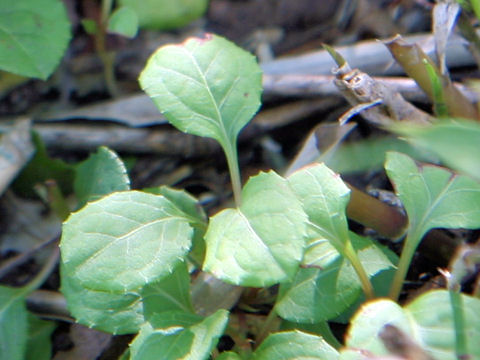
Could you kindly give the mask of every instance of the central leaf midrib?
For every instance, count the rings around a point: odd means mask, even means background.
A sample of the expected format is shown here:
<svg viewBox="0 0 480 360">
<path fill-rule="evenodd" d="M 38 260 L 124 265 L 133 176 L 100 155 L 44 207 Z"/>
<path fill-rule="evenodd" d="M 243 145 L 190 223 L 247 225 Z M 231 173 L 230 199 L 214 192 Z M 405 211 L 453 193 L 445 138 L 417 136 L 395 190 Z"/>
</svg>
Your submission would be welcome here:
<svg viewBox="0 0 480 360">
<path fill-rule="evenodd" d="M 218 121 L 217 125 L 221 131 L 221 135 L 223 135 L 224 139 L 228 141 L 229 139 L 228 135 L 224 126 L 223 117 L 213 94 L 211 90 L 206 77 L 204 73 L 196 59 L 191 52 L 186 50 L 185 52 L 190 59 L 200 75 L 204 85 L 209 95 L 211 102 L 214 106 L 215 111 L 217 114 L 217 121 Z M 218 50 L 214 57 L 216 57 L 221 50 Z"/>
</svg>

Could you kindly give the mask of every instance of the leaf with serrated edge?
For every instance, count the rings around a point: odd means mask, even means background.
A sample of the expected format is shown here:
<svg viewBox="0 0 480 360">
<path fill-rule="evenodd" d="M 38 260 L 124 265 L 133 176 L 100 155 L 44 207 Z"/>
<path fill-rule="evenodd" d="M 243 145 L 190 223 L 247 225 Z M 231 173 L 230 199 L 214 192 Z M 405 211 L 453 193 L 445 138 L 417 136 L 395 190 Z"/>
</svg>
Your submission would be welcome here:
<svg viewBox="0 0 480 360">
<path fill-rule="evenodd" d="M 393 181 L 395 189 L 405 208 L 409 219 L 409 229 L 419 238 L 429 230 L 433 228 L 480 228 L 480 184 L 472 179 L 465 176 L 456 175 L 446 169 L 431 165 L 418 165 L 410 158 L 404 154 L 389 152 L 387 156 L 385 168 L 389 177 Z"/>
<path fill-rule="evenodd" d="M 113 334 L 129 334 L 136 333 L 144 322 L 143 309 L 141 296 L 137 292 L 119 293 L 91 290 L 83 287 L 72 277 L 64 276 L 63 266 L 61 266 L 61 291 L 66 298 L 68 309 L 77 322 L 83 325 Z"/>
<path fill-rule="evenodd" d="M 255 351 L 251 360 L 291 360 L 300 359 L 337 360 L 339 357 L 339 353 L 320 337 L 299 331 L 287 331 L 289 332 L 276 333 L 269 335 L 260 345 Z"/>
<path fill-rule="evenodd" d="M 0 21 L 2 28 L 0 35 L 0 68 L 7 71 L 30 77 L 35 77 L 45 80 L 54 70 L 59 63 L 70 39 L 70 24 L 62 1 L 56 0 L 19 0 L 15 1 L 5 0 L 0 0 Z"/>
<path fill-rule="evenodd" d="M 323 164 L 318 164 L 306 167 L 292 174 L 288 179 L 288 181 L 294 192 L 301 202 L 303 207 L 309 218 L 309 220 L 314 232 L 328 240 L 338 251 L 342 252 L 346 241 L 349 239 L 347 219 L 345 211 L 350 197 L 350 190 L 343 182 L 340 177 Z"/>
<path fill-rule="evenodd" d="M 213 348 L 224 331 L 228 321 L 228 311 L 224 310 L 219 310 L 203 320 L 195 320 L 195 316 L 191 314 L 179 314 L 177 322 L 175 316 L 163 315 L 152 318 L 152 324 L 148 323 L 143 326 L 140 333 L 131 345 L 132 356 L 132 360 L 158 359 L 159 353 L 162 353 L 162 359 L 169 360 L 183 359 L 184 360 L 194 360 L 207 359 Z M 176 313 L 169 313 L 173 315 Z"/>
<path fill-rule="evenodd" d="M 292 321 L 304 323 L 314 323 L 331 319 L 339 315 L 352 305 L 362 293 L 361 285 L 357 275 L 348 260 L 343 257 L 324 239 L 316 239 L 306 253 L 304 262 L 307 266 L 315 265 L 316 268 L 300 268 L 292 283 L 287 283 L 280 286 L 279 295 L 275 307 L 276 311 L 282 318 Z M 382 271 L 393 271 L 393 266 L 386 254 L 389 250 L 375 244 L 372 240 L 350 233 L 352 244 L 366 270 L 367 274 L 372 277 Z"/>
<path fill-rule="evenodd" d="M 136 191 L 128 191 L 115 193 L 88 204 L 81 210 L 71 215 L 64 224 L 61 242 L 61 253 L 66 276 L 72 276 L 84 287 L 94 290 L 115 292 L 134 290 L 171 273 L 176 264 L 183 259 L 190 246 L 193 231 L 183 213 L 164 197 Z"/>
<path fill-rule="evenodd" d="M 204 38 L 191 38 L 179 45 L 169 45 L 162 47 L 151 56 L 139 79 L 142 89 L 152 98 L 159 109 L 172 124 L 182 131 L 192 134 L 214 138 L 224 147 L 235 142 L 239 132 L 250 120 L 260 106 L 261 84 L 261 71 L 253 56 L 226 39 L 208 33 Z"/>
<path fill-rule="evenodd" d="M 88 159 L 80 163 L 76 167 L 76 174 L 74 184 L 75 193 L 80 206 L 82 206 L 89 201 L 97 200 L 103 196 L 116 191 L 124 191 L 130 189 L 130 181 L 124 164 L 115 152 L 105 147 L 100 147 L 96 153 L 90 155 Z"/>
<path fill-rule="evenodd" d="M 425 350 L 429 355 L 438 360 L 457 360 L 455 344 L 456 343 L 452 307 L 448 291 L 442 290 L 436 290 L 425 293 L 403 308 L 393 301 L 384 299 L 371 302 L 362 307 L 360 311 L 356 314 L 352 321 L 347 338 L 347 347 L 366 350 L 377 356 L 388 354 L 378 334 L 387 323 L 397 327 Z M 477 343 L 480 336 L 480 300 L 461 293 L 463 305 L 465 332 L 468 353 L 472 359 L 480 357 L 480 348 Z"/>
<path fill-rule="evenodd" d="M 291 279 L 296 272 L 302 258 L 305 245 L 305 236 L 307 217 L 300 204 L 286 180 L 281 177 L 271 170 L 267 173 L 262 173 L 249 179 L 242 192 L 242 205 L 235 209 L 226 209 L 212 217 L 205 236 L 207 247 L 204 265 L 204 270 L 212 273 L 221 280 L 237 285 L 257 287 L 267 286 Z"/>
</svg>

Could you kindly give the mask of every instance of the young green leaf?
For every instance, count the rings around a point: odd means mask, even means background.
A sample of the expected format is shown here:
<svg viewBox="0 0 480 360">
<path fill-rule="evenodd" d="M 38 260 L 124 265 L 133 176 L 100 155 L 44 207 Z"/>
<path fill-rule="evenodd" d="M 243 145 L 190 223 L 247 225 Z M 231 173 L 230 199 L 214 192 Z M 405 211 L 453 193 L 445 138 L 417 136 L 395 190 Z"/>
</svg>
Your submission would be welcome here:
<svg viewBox="0 0 480 360">
<path fill-rule="evenodd" d="M 0 35 L 0 69 L 25 76 L 43 79 L 47 79 L 59 63 L 64 53 L 70 39 L 70 25 L 63 2 L 56 0 L 19 0 L 14 2 L 7 0 L 0 0 L 0 21 L 2 28 Z"/>
<path fill-rule="evenodd" d="M 389 178 L 393 181 L 395 189 L 405 208 L 409 218 L 409 230 L 413 230 L 421 236 L 431 229 L 439 227 L 458 228 L 480 228 L 480 184 L 468 177 L 457 175 L 446 169 L 430 165 L 418 165 L 408 156 L 398 153 L 388 153 L 385 167 Z"/>
<path fill-rule="evenodd" d="M 93 328 L 106 332 L 114 334 L 130 334 L 138 332 L 141 326 L 145 321 L 143 314 L 143 309 L 141 296 L 136 292 L 132 291 L 127 293 L 122 292 L 118 292 L 91 290 L 82 286 L 75 278 L 64 275 L 64 266 L 61 266 L 61 291 L 64 295 L 67 301 L 69 311 L 78 323 Z"/>
<path fill-rule="evenodd" d="M 410 124 L 407 126 L 400 124 L 392 126 L 391 130 L 403 136 L 410 142 L 436 154 L 444 164 L 453 169 L 471 176 L 480 181 L 480 146 L 480 126 L 478 122 L 459 120 L 444 120 L 436 122 L 428 126 L 414 126 Z"/>
<path fill-rule="evenodd" d="M 35 146 L 35 153 L 28 164 L 24 167 L 22 171 L 15 180 L 13 184 L 14 190 L 26 196 L 32 197 L 37 195 L 33 189 L 34 185 L 40 183 L 53 179 L 61 189 L 63 194 L 67 195 L 72 192 L 75 173 L 75 167 L 59 159 L 50 158 L 45 145 L 42 139 L 38 133 L 32 132 L 32 139 Z"/>
<path fill-rule="evenodd" d="M 157 282 L 146 285 L 141 291 L 141 294 L 143 301 L 145 319 L 150 319 L 152 315 L 175 311 L 191 312 L 194 313 L 194 311 L 190 296 L 190 279 L 187 267 L 187 265 L 183 262 L 178 264 L 173 273 L 165 277 Z"/>
<path fill-rule="evenodd" d="M 302 205 L 304 210 L 308 216 L 309 222 L 311 229 L 319 239 L 326 239 L 341 255 L 349 260 L 356 272 L 360 280 L 363 289 L 366 295 L 370 298 L 374 296 L 372 287 L 364 268 L 359 260 L 350 240 L 346 215 L 346 210 L 350 197 L 350 190 L 340 178 L 340 177 L 323 164 L 317 164 L 312 166 L 306 167 L 294 173 L 289 177 L 288 181 Z"/>
<path fill-rule="evenodd" d="M 251 360 L 291 360 L 300 359 L 337 360 L 339 357 L 339 353 L 320 337 L 302 332 L 298 331 L 288 331 L 290 332 L 275 333 L 268 336 L 255 351 Z"/>
<path fill-rule="evenodd" d="M 0 286 L 0 359 L 11 360 L 23 360 L 25 355 L 28 331 L 27 314 L 24 297 L 25 291 L 22 289 L 16 289 L 3 286 Z"/>
<path fill-rule="evenodd" d="M 108 20 L 108 33 L 115 33 L 124 36 L 128 38 L 132 38 L 136 36 L 138 29 L 138 17 L 135 11 L 128 7 L 123 6 L 118 8 L 113 12 Z"/>
<path fill-rule="evenodd" d="M 220 337 L 223 333 L 228 321 L 228 312 L 225 310 L 218 310 L 217 312 L 202 320 L 193 314 L 177 313 L 158 314 L 150 320 L 150 323 L 145 324 L 131 345 L 131 360 L 154 360 L 158 359 L 160 353 L 162 359 L 169 360 L 183 359 L 186 360 L 198 360 L 207 359 L 210 353 Z"/>
<path fill-rule="evenodd" d="M 96 153 L 90 155 L 88 159 L 80 163 L 76 167 L 76 174 L 74 184 L 75 193 L 77 197 L 80 207 L 91 201 L 97 200 L 101 197 L 116 191 L 124 191 L 130 189 L 130 181 L 124 164 L 115 152 L 105 147 L 100 147 Z"/>
<path fill-rule="evenodd" d="M 379 335 L 386 325 L 393 325 L 406 334 L 427 353 L 435 359 L 440 360 L 450 360 L 457 359 L 456 352 L 456 334 L 454 330 L 454 315 L 448 291 L 442 290 L 436 290 L 425 293 L 403 308 L 392 301 L 383 299 L 368 303 L 355 315 L 347 336 L 347 347 L 368 351 L 377 356 L 387 355 L 388 352 Z M 468 354 L 471 359 L 480 357 L 480 348 L 478 344 L 478 337 L 480 333 L 480 300 L 466 295 L 462 294 L 464 316 L 464 333 L 466 337 Z"/>
<path fill-rule="evenodd" d="M 226 155 L 232 179 L 234 194 L 238 206 L 241 201 L 240 196 L 241 188 L 236 143 L 239 132 L 248 123 L 259 108 L 262 85 L 261 71 L 253 56 L 226 39 L 208 33 L 204 38 L 191 38 L 179 45 L 168 45 L 160 48 L 151 56 L 139 79 L 142 89 L 150 96 L 169 122 L 183 132 L 216 139 L 221 145 Z"/>
<path fill-rule="evenodd" d="M 204 265 L 204 270 L 210 272 L 224 281 L 237 285 L 258 287 L 267 286 L 291 279 L 296 272 L 302 258 L 305 245 L 305 236 L 307 217 L 287 181 L 271 170 L 251 178 L 244 187 L 242 192 L 243 202 L 239 208 L 224 210 L 212 217 L 205 236 L 207 249 Z"/>
<path fill-rule="evenodd" d="M 281 284 L 275 309 L 280 317 L 291 321 L 305 323 L 316 323 L 321 321 L 330 320 L 341 314 L 353 304 L 361 296 L 362 287 L 358 277 L 349 261 L 338 253 L 325 238 L 316 238 L 311 241 L 303 262 L 307 266 L 314 266 L 300 269 L 291 283 Z M 393 272 L 393 266 L 386 254 L 389 250 L 375 244 L 372 240 L 350 233 L 352 244 L 369 277 L 372 277 L 380 272 L 387 271 Z"/>
<path fill-rule="evenodd" d="M 412 159 L 405 155 L 397 153 L 388 153 L 385 168 L 389 177 L 393 183 L 396 191 L 406 210 L 409 220 L 408 233 L 390 294 L 391 298 L 397 298 L 400 292 L 402 284 L 412 257 L 423 236 L 428 230 L 439 227 L 448 228 L 467 228 L 474 229 L 480 227 L 480 184 L 472 179 L 464 176 L 457 175 L 446 169 L 430 165 L 417 165 Z"/>
<path fill-rule="evenodd" d="M 159 109 L 172 124 L 180 130 L 192 134 L 214 138 L 223 146 L 236 142 L 239 131 L 248 123 L 260 106 L 261 84 L 261 71 L 253 56 L 229 41 L 216 35 L 207 34 L 205 38 L 191 38 L 179 45 L 169 45 L 162 47 L 151 56 L 139 79 L 142 89 L 151 97 Z"/>
<path fill-rule="evenodd" d="M 164 197 L 135 191 L 115 193 L 88 204 L 78 212 L 72 214 L 64 224 L 61 242 L 61 252 L 66 276 L 71 276 L 84 287 L 93 290 L 118 292 L 122 291 L 127 292 L 138 288 L 170 274 L 175 266 L 181 261 L 191 245 L 192 229 L 185 214 Z"/>
</svg>

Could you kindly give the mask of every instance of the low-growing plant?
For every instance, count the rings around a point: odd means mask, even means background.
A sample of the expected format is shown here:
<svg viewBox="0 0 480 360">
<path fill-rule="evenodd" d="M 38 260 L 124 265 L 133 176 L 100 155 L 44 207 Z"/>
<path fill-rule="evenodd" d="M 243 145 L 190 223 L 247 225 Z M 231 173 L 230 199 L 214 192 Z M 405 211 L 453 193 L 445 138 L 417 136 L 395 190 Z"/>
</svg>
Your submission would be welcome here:
<svg viewBox="0 0 480 360">
<path fill-rule="evenodd" d="M 389 232 L 397 237 L 406 234 L 405 243 L 399 262 L 396 254 L 373 239 L 351 232 L 347 220 L 347 206 L 353 213 L 350 186 L 324 164 L 311 164 L 286 177 L 269 170 L 253 176 L 242 186 L 236 145 L 239 132 L 253 117 L 260 105 L 262 75 L 254 57 L 221 37 L 209 34 L 203 38 L 190 38 L 181 44 L 163 46 L 152 55 L 140 77 L 140 84 L 172 125 L 184 132 L 215 139 L 224 150 L 230 172 L 235 205 L 208 217 L 196 199 L 186 192 L 164 186 L 140 191 L 131 189 L 124 165 L 112 151 L 102 148 L 77 168 L 75 192 L 82 207 L 65 221 L 61 241 L 61 290 L 67 299 L 69 310 L 79 323 L 114 334 L 137 334 L 123 358 L 140 359 L 297 359 L 353 359 L 398 354 L 392 348 L 392 337 L 403 338 L 421 354 L 438 359 L 453 359 L 463 356 L 480 357 L 478 342 L 480 300 L 458 292 L 458 287 L 426 292 L 403 307 L 396 302 L 416 247 L 428 230 L 435 228 L 480 228 L 480 183 L 472 178 L 435 165 L 419 163 L 403 153 L 388 152 L 385 169 L 408 215 L 408 224 L 390 221 L 388 213 L 367 213 L 378 219 L 371 224 L 397 226 Z M 430 128 L 397 128 L 420 141 L 445 127 L 454 127 L 458 131 L 471 126 L 479 133 L 479 124 L 445 120 Z M 339 342 L 331 332 L 329 321 L 351 322 L 345 342 Z M 232 351 L 218 352 L 215 345 L 224 334 L 235 341 Z M 268 314 L 250 317 L 255 301 L 268 305 Z M 358 197 L 355 206 L 371 211 L 366 202 L 359 204 Z M 230 311 L 235 304 L 244 311 Z"/>
</svg>

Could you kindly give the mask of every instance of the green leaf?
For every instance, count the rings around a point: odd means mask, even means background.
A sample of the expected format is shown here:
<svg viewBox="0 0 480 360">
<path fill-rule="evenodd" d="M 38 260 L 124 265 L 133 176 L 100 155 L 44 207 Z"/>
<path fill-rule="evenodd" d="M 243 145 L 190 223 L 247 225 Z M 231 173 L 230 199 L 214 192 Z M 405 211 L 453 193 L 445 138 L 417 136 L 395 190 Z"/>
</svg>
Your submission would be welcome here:
<svg viewBox="0 0 480 360">
<path fill-rule="evenodd" d="M 89 158 L 77 165 L 74 186 L 75 191 L 80 207 L 91 201 L 97 200 L 105 195 L 118 191 L 130 190 L 130 181 L 128 177 L 127 171 L 123 163 L 116 153 L 105 147 L 100 147 L 96 153 L 90 155 Z"/>
<path fill-rule="evenodd" d="M 98 31 L 98 26 L 96 20 L 86 18 L 81 20 L 81 23 L 86 33 L 87 33 L 90 35 L 95 35 Z"/>
<path fill-rule="evenodd" d="M 108 33 L 115 33 L 124 36 L 128 38 L 132 38 L 136 36 L 138 30 L 139 22 L 137 14 L 134 10 L 129 7 L 122 6 L 116 9 L 111 15 L 108 20 Z"/>
<path fill-rule="evenodd" d="M 249 179 L 242 192 L 243 202 L 239 208 L 233 209 L 226 209 L 212 217 L 205 236 L 207 247 L 204 265 L 204 270 L 208 271 L 224 281 L 237 285 L 259 287 L 267 286 L 291 279 L 295 274 L 303 256 L 307 217 L 287 181 L 271 170 L 267 173 L 262 173 Z"/>
<path fill-rule="evenodd" d="M 304 210 L 308 216 L 310 233 L 315 234 L 309 236 L 310 240 L 314 239 L 322 241 L 326 240 L 344 257 L 351 263 L 359 279 L 363 289 L 367 296 L 371 298 L 374 297 L 372 285 L 363 265 L 361 263 L 350 239 L 346 214 L 346 208 L 350 199 L 350 190 L 341 179 L 339 175 L 330 170 L 325 164 L 316 164 L 302 169 L 294 173 L 289 177 L 288 181 L 302 205 Z M 313 263 L 309 263 L 308 255 L 305 258 L 307 265 L 316 265 Z M 319 257 L 315 255 L 314 258 Z"/>
<path fill-rule="evenodd" d="M 13 184 L 14 190 L 26 196 L 32 197 L 37 194 L 33 191 L 34 184 L 43 183 L 47 180 L 53 179 L 61 189 L 63 194 L 69 194 L 73 191 L 74 174 L 74 166 L 71 165 L 59 159 L 54 159 L 49 156 L 45 145 L 41 138 L 36 132 L 32 132 L 32 137 L 36 150 L 35 154 L 27 165 L 19 175 Z"/>
<path fill-rule="evenodd" d="M 228 321 L 228 312 L 225 310 L 219 310 L 207 318 L 192 324 L 196 316 L 184 314 L 177 321 L 173 315 L 167 320 L 168 316 L 161 315 L 151 319 L 151 324 L 149 323 L 143 326 L 139 334 L 131 345 L 131 360 L 158 360 L 161 353 L 161 359 L 168 360 L 172 359 L 197 360 L 207 359 L 210 353 L 223 333 Z"/>
<path fill-rule="evenodd" d="M 230 351 L 226 351 L 228 352 L 223 352 L 215 359 L 220 360 L 242 360 L 242 358 L 237 353 Z"/>
<path fill-rule="evenodd" d="M 330 320 L 341 314 L 352 305 L 358 299 L 362 292 L 361 283 L 355 271 L 350 263 L 345 257 L 341 256 L 325 238 L 317 238 L 310 241 L 310 246 L 305 255 L 305 260 L 310 266 L 314 264 L 315 268 L 300 268 L 294 279 L 291 283 L 281 284 L 275 308 L 278 314 L 283 318 L 291 321 L 303 323 L 316 323 L 321 321 Z M 350 233 L 352 244 L 369 277 L 385 271 L 393 272 L 393 266 L 388 257 L 389 250 L 376 244 L 372 240 Z"/>
<path fill-rule="evenodd" d="M 288 331 L 290 332 L 275 333 L 270 335 L 261 343 L 252 356 L 252 360 L 293 360 L 300 359 L 337 360 L 339 356 L 338 352 L 327 343 L 320 337 L 302 332 L 298 331 Z"/>
<path fill-rule="evenodd" d="M 65 51 L 70 39 L 70 25 L 63 2 L 56 0 L 19 0 L 13 2 L 9 0 L 0 0 L 0 22 L 2 26 L 0 33 L 0 69 L 25 76 L 43 79 L 47 79 L 57 66 Z"/>
<path fill-rule="evenodd" d="M 196 198 L 184 190 L 175 189 L 168 186 L 162 186 L 158 187 L 145 189 L 143 191 L 154 194 L 158 195 L 162 195 L 172 202 L 176 206 L 188 216 L 191 218 L 191 222 L 192 226 L 202 224 L 202 225 L 206 224 L 207 217 L 203 209 Z"/>
<path fill-rule="evenodd" d="M 403 308 L 392 301 L 383 299 L 368 303 L 355 315 L 348 333 L 346 345 L 351 348 L 366 350 L 377 356 L 389 354 L 378 335 L 381 330 L 388 324 L 397 327 L 407 335 L 431 356 L 438 360 L 451 360 L 458 359 L 455 352 L 456 337 L 454 323 L 454 315 L 448 291 L 443 290 L 436 290 L 425 293 Z M 465 332 L 468 353 L 472 359 L 480 357 L 480 348 L 477 343 L 480 335 L 480 300 L 466 295 L 462 294 Z"/>
<path fill-rule="evenodd" d="M 138 335 L 130 345 L 130 360 L 158 360 L 159 358 L 163 360 L 175 359 L 183 359 L 192 345 L 193 341 L 194 335 L 191 331 L 180 326 L 173 326 L 166 328 L 155 329 L 150 323 L 146 323 L 141 329 Z"/>
<path fill-rule="evenodd" d="M 444 164 L 453 169 L 471 176 L 480 181 L 480 146 L 480 126 L 478 122 L 459 120 L 443 120 L 434 123 L 428 126 L 415 126 L 411 124 L 407 126 L 403 126 L 399 124 L 390 129 L 405 137 L 411 143 L 426 149 L 437 155 Z"/>
<path fill-rule="evenodd" d="M 75 278 L 64 275 L 64 266 L 61 266 L 61 291 L 64 295 L 67 301 L 68 309 L 77 322 L 83 325 L 113 334 L 129 334 L 136 333 L 144 322 L 143 309 L 141 296 L 136 292 L 132 291 L 127 293 L 106 291 L 91 290 L 82 286 Z"/>
<path fill-rule="evenodd" d="M 194 311 L 190 296 L 190 278 L 186 264 L 183 262 L 178 264 L 173 273 L 165 277 L 160 281 L 146 285 L 141 291 L 141 295 L 143 299 L 145 318 L 148 320 L 152 315 L 167 312 L 177 311 L 190 312 L 194 313 Z"/>
<path fill-rule="evenodd" d="M 402 201 L 408 216 L 408 233 L 389 295 L 391 299 L 396 299 L 399 295 L 411 261 L 417 247 L 425 233 L 432 228 L 465 228 L 474 229 L 480 227 L 480 184 L 472 179 L 464 176 L 460 176 L 446 169 L 430 165 L 418 165 L 412 159 L 405 155 L 397 153 L 388 153 L 385 168 L 398 196 Z"/>
<path fill-rule="evenodd" d="M 26 356 L 25 360 L 50 360 L 52 351 L 51 346 L 51 335 L 57 326 L 55 322 L 42 320 L 31 314 L 28 318 L 29 329 L 27 347 Z"/>
<path fill-rule="evenodd" d="M 187 133 L 214 138 L 225 148 L 235 144 L 239 132 L 250 120 L 259 108 L 262 85 L 261 71 L 253 56 L 226 39 L 215 35 L 207 34 L 205 38 L 191 38 L 179 45 L 169 45 L 161 47 L 150 58 L 139 79 L 142 88 L 153 100 L 159 109 L 172 124 L 180 130 Z"/>
<path fill-rule="evenodd" d="M 382 169 L 385 161 L 385 156 L 387 151 L 395 151 L 407 154 L 419 160 L 426 161 L 432 160 L 433 156 L 420 151 L 404 141 L 394 137 L 386 136 L 385 137 L 375 138 L 362 140 L 350 143 L 342 143 L 338 149 L 326 160 L 326 165 L 336 172 L 343 174 L 347 174 L 363 172 Z"/>
<path fill-rule="evenodd" d="M 304 209 L 308 216 L 314 232 L 329 241 L 343 255 L 345 244 L 349 240 L 348 225 L 346 215 L 346 207 L 350 198 L 350 190 L 343 182 L 340 177 L 323 164 L 318 164 L 312 166 L 306 167 L 292 174 L 288 179 L 290 185 L 302 204 Z"/>
<path fill-rule="evenodd" d="M 25 291 L 22 289 L 16 289 L 3 286 L 0 286 L 0 360 L 23 360 L 25 355 L 27 341 L 28 331 L 27 313 L 25 304 L 24 295 Z"/>
<path fill-rule="evenodd" d="M 78 212 L 72 214 L 64 224 L 61 242 L 61 253 L 66 276 L 71 276 L 84 287 L 93 290 L 119 292 L 128 292 L 168 275 L 183 258 L 190 246 L 193 231 L 183 213 L 164 197 L 135 191 L 115 193 L 88 204 Z"/>
<path fill-rule="evenodd" d="M 385 168 L 389 177 L 393 181 L 396 192 L 405 207 L 409 220 L 409 235 L 413 232 L 420 238 L 429 230 L 433 228 L 467 228 L 474 229 L 480 227 L 480 184 L 468 177 L 457 175 L 446 169 L 431 165 L 418 165 L 408 156 L 398 153 L 388 153 Z"/>
<path fill-rule="evenodd" d="M 174 29 L 186 25 L 202 15 L 205 11 L 208 4 L 208 0 L 178 0 L 174 1 L 166 0 L 121 0 L 118 2 L 122 5 L 127 6 L 134 10 L 138 16 L 141 27 L 162 30 Z"/>
</svg>

